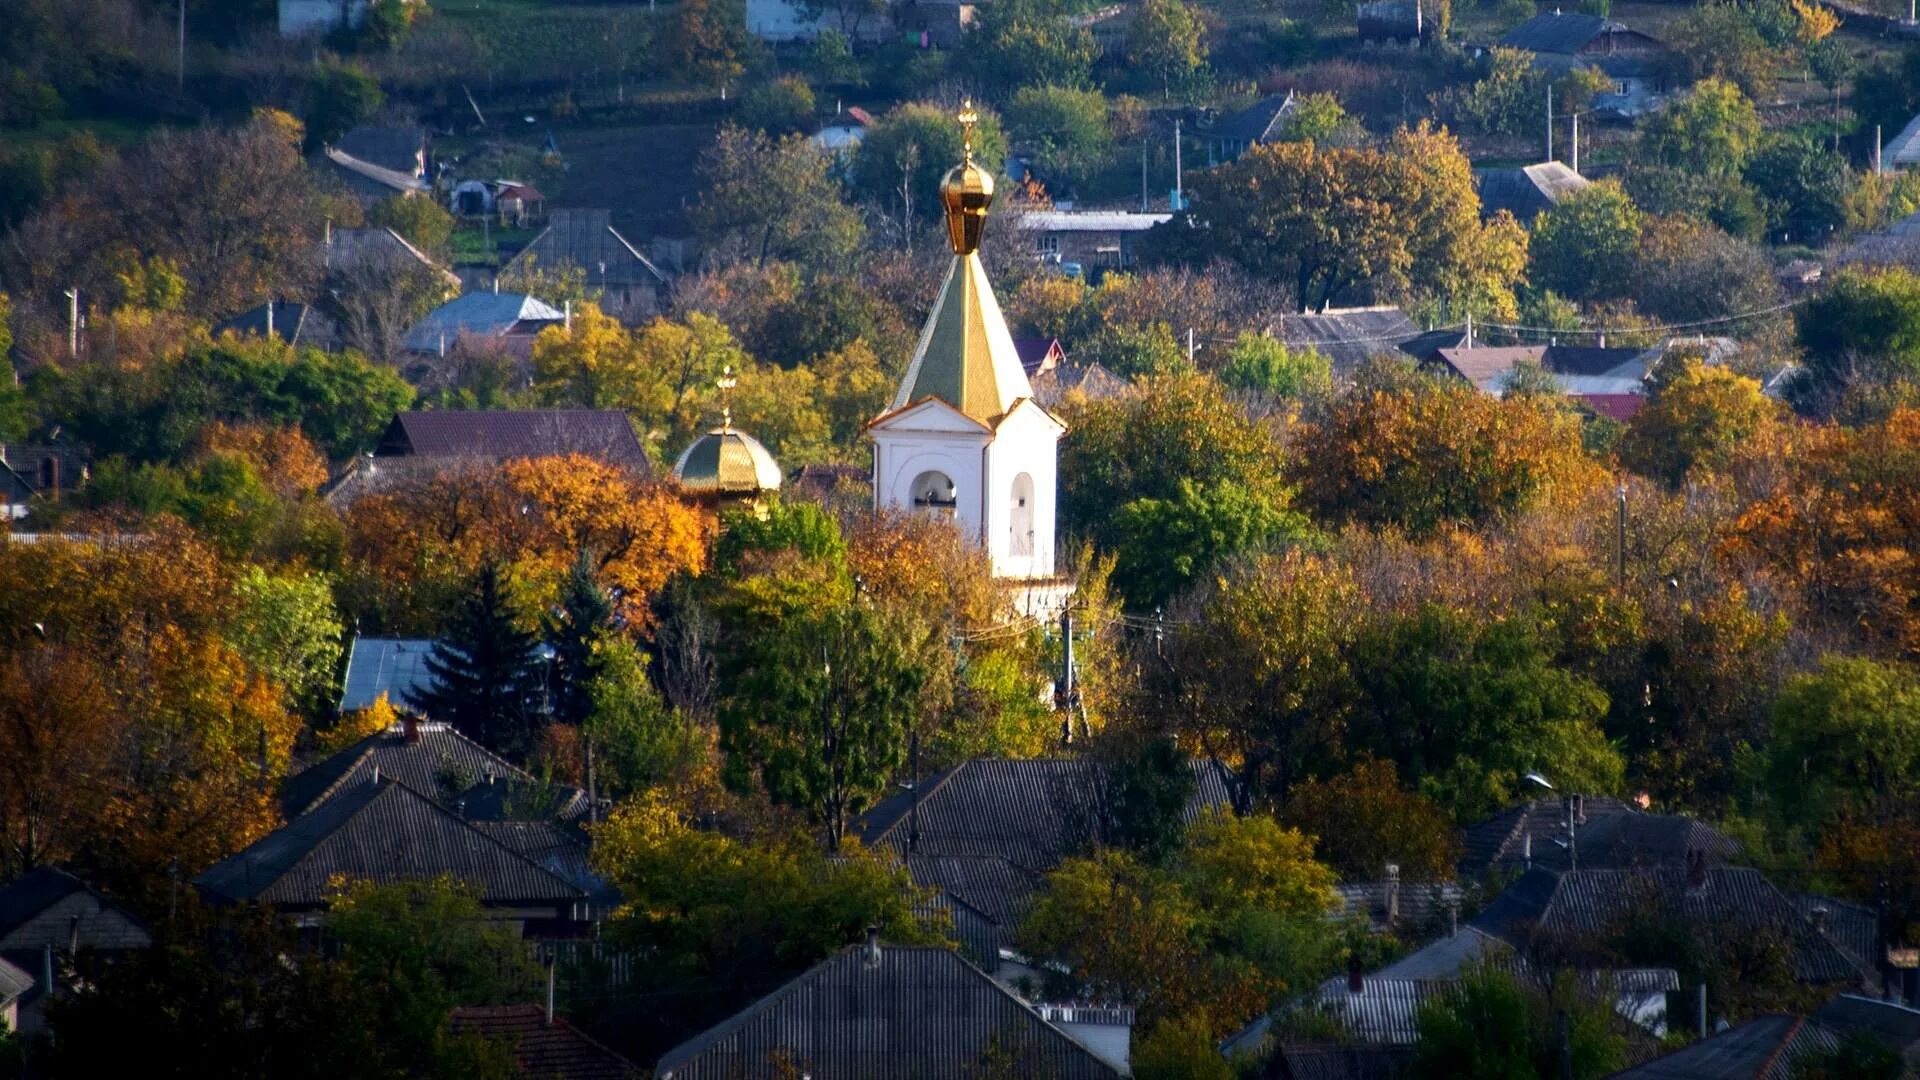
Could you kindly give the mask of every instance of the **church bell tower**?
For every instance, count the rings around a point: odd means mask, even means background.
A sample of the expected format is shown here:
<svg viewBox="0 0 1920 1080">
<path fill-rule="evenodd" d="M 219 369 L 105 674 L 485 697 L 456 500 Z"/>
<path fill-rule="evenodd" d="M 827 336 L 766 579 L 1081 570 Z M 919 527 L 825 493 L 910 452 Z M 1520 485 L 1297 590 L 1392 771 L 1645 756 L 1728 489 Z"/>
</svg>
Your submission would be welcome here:
<svg viewBox="0 0 1920 1080">
<path fill-rule="evenodd" d="M 988 551 L 996 578 L 1049 580 L 1055 576 L 1057 443 L 1066 428 L 1036 401 L 978 253 L 995 189 L 992 175 L 973 160 L 972 133 L 978 118 L 969 102 L 958 116 L 964 135 L 964 160 L 947 174 L 939 190 L 953 257 L 905 374 L 886 412 L 867 425 L 874 441 L 873 487 L 876 506 L 950 515 L 964 533 Z"/>
</svg>

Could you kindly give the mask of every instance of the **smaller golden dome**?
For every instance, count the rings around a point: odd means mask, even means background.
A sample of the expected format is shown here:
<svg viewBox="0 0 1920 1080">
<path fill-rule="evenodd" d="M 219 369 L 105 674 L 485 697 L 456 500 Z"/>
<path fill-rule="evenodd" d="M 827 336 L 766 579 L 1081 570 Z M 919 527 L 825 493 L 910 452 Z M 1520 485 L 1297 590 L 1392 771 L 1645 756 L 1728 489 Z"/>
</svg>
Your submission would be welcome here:
<svg viewBox="0 0 1920 1080">
<path fill-rule="evenodd" d="M 726 425 L 711 430 L 694 441 L 682 454 L 674 466 L 674 475 L 681 490 L 689 495 L 755 496 L 779 489 L 783 479 L 780 467 L 768 450 L 755 438 Z"/>
<path fill-rule="evenodd" d="M 958 255 L 966 255 L 978 251 L 986 217 L 994 195 L 994 182 L 991 174 L 973 161 L 972 135 L 979 118 L 968 101 L 958 116 L 963 132 L 963 162 L 948 172 L 940 185 L 940 197 L 945 210 L 951 249 Z"/>
</svg>

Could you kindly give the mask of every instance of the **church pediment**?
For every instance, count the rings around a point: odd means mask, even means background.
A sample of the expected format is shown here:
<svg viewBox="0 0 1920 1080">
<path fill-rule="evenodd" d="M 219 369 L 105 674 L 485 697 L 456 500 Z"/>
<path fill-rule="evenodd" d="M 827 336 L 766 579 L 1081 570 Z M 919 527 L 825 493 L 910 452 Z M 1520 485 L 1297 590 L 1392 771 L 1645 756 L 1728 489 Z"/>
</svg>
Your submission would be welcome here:
<svg viewBox="0 0 1920 1080">
<path fill-rule="evenodd" d="M 986 424 L 972 418 L 940 398 L 926 397 L 884 414 L 867 424 L 870 431 L 902 431 L 965 434 L 990 434 L 993 429 Z"/>
</svg>

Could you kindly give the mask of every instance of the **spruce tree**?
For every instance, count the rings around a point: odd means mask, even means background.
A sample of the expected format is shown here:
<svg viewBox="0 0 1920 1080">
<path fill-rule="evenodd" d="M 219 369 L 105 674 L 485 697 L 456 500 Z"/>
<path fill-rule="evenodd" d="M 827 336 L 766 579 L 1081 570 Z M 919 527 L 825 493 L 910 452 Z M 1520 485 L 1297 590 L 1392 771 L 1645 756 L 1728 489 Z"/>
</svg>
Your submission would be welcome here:
<svg viewBox="0 0 1920 1080">
<path fill-rule="evenodd" d="M 432 719 L 449 722 L 464 734 L 497 753 L 519 754 L 530 748 L 534 726 L 539 720 L 542 674 L 534 635 L 520 628 L 498 568 L 489 564 L 478 573 L 473 590 L 425 662 L 433 681 L 427 690 L 407 694 L 408 702 Z"/>
<path fill-rule="evenodd" d="M 553 690 L 555 720 L 576 725 L 583 725 L 592 707 L 592 684 L 600 669 L 594 655 L 595 644 L 614 627 L 612 600 L 596 581 L 592 559 L 586 550 L 582 548 L 563 586 L 559 608 L 545 620 L 544 634 L 553 652 Z"/>
</svg>

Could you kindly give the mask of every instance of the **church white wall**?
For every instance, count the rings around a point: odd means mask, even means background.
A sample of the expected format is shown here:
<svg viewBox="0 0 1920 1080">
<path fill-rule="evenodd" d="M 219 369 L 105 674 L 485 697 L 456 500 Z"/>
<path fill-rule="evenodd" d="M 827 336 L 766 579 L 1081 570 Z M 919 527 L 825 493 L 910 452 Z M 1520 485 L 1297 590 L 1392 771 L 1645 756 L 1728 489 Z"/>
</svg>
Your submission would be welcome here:
<svg viewBox="0 0 1920 1080">
<path fill-rule="evenodd" d="M 985 541 L 997 577 L 1046 578 L 1055 574 L 1057 459 L 1058 426 L 1040 410 L 1030 407 L 1017 409 L 1000 426 L 988 448 L 985 481 L 988 490 Z M 1033 531 L 1031 555 L 1022 555 L 1012 529 L 1019 510 L 1015 496 L 1016 481 L 1023 474 L 1030 477 L 1034 503 L 1030 510 Z"/>
<path fill-rule="evenodd" d="M 961 533 L 977 543 L 984 542 L 984 451 L 990 435 L 982 430 L 971 433 L 890 430 L 884 427 L 874 429 L 875 455 L 875 498 L 878 508 L 914 509 L 912 483 L 924 472 L 937 469 L 954 482 L 956 499 L 954 514 Z"/>
</svg>

